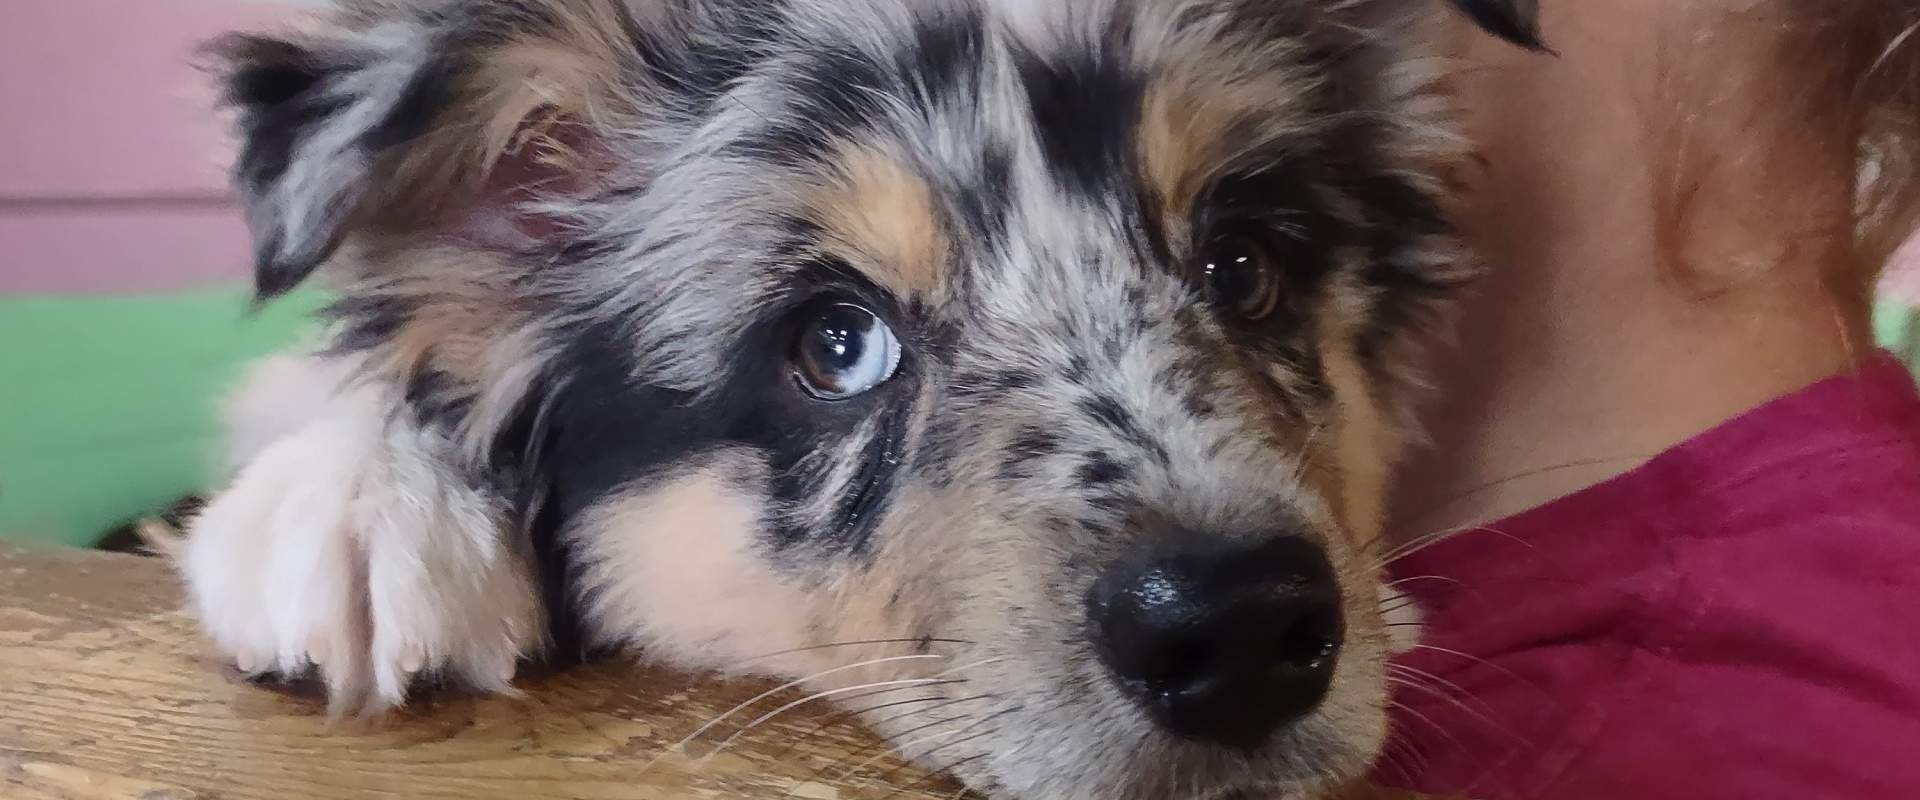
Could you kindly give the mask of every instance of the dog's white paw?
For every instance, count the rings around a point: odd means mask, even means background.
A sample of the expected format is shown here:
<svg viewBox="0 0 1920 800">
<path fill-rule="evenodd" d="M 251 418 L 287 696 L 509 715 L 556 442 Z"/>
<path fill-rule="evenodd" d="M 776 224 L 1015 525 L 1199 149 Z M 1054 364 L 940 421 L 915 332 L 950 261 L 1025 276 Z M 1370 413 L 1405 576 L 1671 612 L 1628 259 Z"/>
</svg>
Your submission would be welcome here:
<svg viewBox="0 0 1920 800">
<path fill-rule="evenodd" d="M 527 560 L 501 526 L 501 510 L 433 457 L 428 434 L 390 420 L 374 403 L 365 403 L 314 421 L 260 451 L 192 523 L 176 554 L 200 619 L 215 643 L 242 671 L 297 676 L 317 669 L 336 713 L 381 710 L 401 703 L 417 676 L 439 676 L 485 690 L 508 691 L 517 663 L 540 646 L 544 628 L 540 605 Z"/>
</svg>

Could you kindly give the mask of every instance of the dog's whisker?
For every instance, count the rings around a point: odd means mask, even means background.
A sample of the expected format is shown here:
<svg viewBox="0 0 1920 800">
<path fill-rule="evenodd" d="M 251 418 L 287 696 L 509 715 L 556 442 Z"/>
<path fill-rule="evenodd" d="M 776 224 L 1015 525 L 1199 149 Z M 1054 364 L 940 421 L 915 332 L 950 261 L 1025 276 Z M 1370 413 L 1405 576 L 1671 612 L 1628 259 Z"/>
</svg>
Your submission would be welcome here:
<svg viewBox="0 0 1920 800">
<path fill-rule="evenodd" d="M 1386 600 L 1380 605 L 1379 612 L 1383 615 L 1391 615 L 1405 609 L 1418 606 L 1418 600 L 1409 596 L 1401 595 Z M 1400 623 L 1398 624 L 1413 625 L 1422 625 L 1418 622 Z"/>
<path fill-rule="evenodd" d="M 909 756 L 904 747 L 898 749 L 904 757 L 909 757 L 919 761 L 929 760 L 943 750 L 965 744 L 996 733 L 1000 729 L 995 726 L 947 743 L 914 757 Z M 1024 706 L 1016 705 L 980 718 L 954 732 L 956 736 L 964 734 L 995 722 L 1004 717 L 1023 710 Z M 882 783 L 891 784 L 895 775 L 908 766 L 904 764 L 880 778 Z"/>
<path fill-rule="evenodd" d="M 893 743 L 885 749 L 845 769 L 830 780 L 844 781 L 884 758 L 897 753 L 904 759 L 911 758 L 910 749 L 917 745 L 960 735 L 965 729 L 935 733 L 918 738 L 906 739 Z M 935 722 L 892 736 L 897 739 L 908 736 L 913 732 L 964 719 L 967 715 L 956 716 L 943 718 Z"/>
<path fill-rule="evenodd" d="M 856 718 L 861 715 L 886 709 L 937 701 L 954 702 L 941 695 L 934 695 L 879 703 L 833 715 L 815 725 L 806 732 L 792 739 L 787 746 L 774 756 L 775 761 L 782 760 L 797 748 L 833 726 Z M 841 703 L 892 693 L 910 690 L 917 687 L 897 687 L 867 692 L 842 700 Z M 880 721 L 892 721 L 890 717 Z"/>
<path fill-rule="evenodd" d="M 742 736 L 786 712 L 814 702 L 847 693 L 886 686 L 928 686 L 964 683 L 964 680 L 950 680 L 935 678 L 916 678 L 873 683 L 818 692 L 783 705 L 754 720 L 721 741 L 714 750 L 699 759 L 703 762 L 708 761 L 727 749 Z"/>
<path fill-rule="evenodd" d="M 1424 650 L 1458 658 L 1475 664 L 1493 669 L 1501 673 L 1504 677 L 1538 689 L 1537 684 L 1509 668 L 1492 661 L 1457 650 L 1423 643 L 1416 643 L 1413 649 L 1418 650 Z"/>
<path fill-rule="evenodd" d="M 973 669 L 994 664 L 1003 661 L 1005 657 L 995 657 L 976 661 L 943 670 L 934 674 L 933 678 L 942 679 Z M 926 713 L 961 703 L 987 699 L 991 699 L 992 695 L 982 694 L 950 700 L 930 708 L 916 709 L 909 714 L 900 716 L 909 716 L 913 713 Z M 812 737 L 829 725 L 865 711 L 844 713 L 808 731 L 801 740 Z M 965 680 L 942 680 L 936 683 L 918 684 L 898 688 L 918 688 L 965 683 Z M 869 752 L 874 746 L 870 745 L 844 757 L 846 759 L 857 758 L 863 754 Z M 788 748 L 797 746 L 798 740 Z"/>
<path fill-rule="evenodd" d="M 644 773 L 669 754 L 684 751 L 685 746 L 697 740 L 702 735 L 730 717 L 774 696 L 826 676 L 889 663 L 946 658 L 940 655 L 911 655 L 870 660 L 822 671 L 806 677 L 790 681 L 763 692 L 729 709 L 705 723 L 679 742 L 663 751 L 639 771 Z M 870 684 L 859 688 L 876 688 Z"/>
<path fill-rule="evenodd" d="M 1438 575 L 1420 575 L 1401 578 L 1382 584 L 1389 588 L 1400 586 L 1404 584 L 1424 581 L 1435 582 L 1442 582 L 1458 586 L 1465 586 L 1464 582 L 1454 578 Z"/>
<path fill-rule="evenodd" d="M 1446 498 L 1418 518 L 1427 519 L 1463 501 L 1514 482 L 1573 469 L 1645 462 L 1657 457 L 1659 453 L 1638 453 L 1616 456 L 1591 458 L 1568 461 L 1521 471 L 1471 487 Z"/>
<path fill-rule="evenodd" d="M 1452 705 L 1470 717 L 1472 721 L 1499 735 L 1516 742 L 1522 741 L 1522 737 L 1518 736 L 1512 729 L 1500 723 L 1484 712 L 1474 709 L 1459 699 L 1452 697 L 1445 692 L 1434 687 L 1404 682 L 1395 684 L 1403 687 L 1416 690 Z M 1408 713 L 1414 713 L 1403 706 L 1402 710 Z"/>
<path fill-rule="evenodd" d="M 988 694 L 980 694 L 947 703 L 928 709 L 916 709 L 914 713 L 928 713 L 943 708 L 947 708 L 965 702 L 973 702 L 993 699 L 994 695 Z M 887 742 L 883 741 L 868 745 L 846 755 L 840 761 L 847 761 L 860 758 L 883 746 L 887 746 Z M 889 735 L 888 739 L 896 739 L 910 735 L 931 726 L 929 725 Z M 876 727 L 885 721 L 874 721 L 869 727 Z M 945 720 L 965 718 L 965 713 Z M 849 772 L 841 775 L 839 779 L 844 779 Z"/>
<path fill-rule="evenodd" d="M 1635 454 L 1623 456 L 1584 459 L 1559 463 L 1523 471 L 1484 483 L 1448 498 L 1426 512 L 1416 516 L 1416 520 L 1429 518 L 1459 502 L 1472 496 L 1518 480 L 1570 469 L 1649 460 L 1658 454 Z M 1401 547 L 1429 536 L 1443 536 L 1481 529 L 1486 526 L 1463 525 L 1434 531 L 1403 543 Z M 1361 546 L 1362 550 L 1369 549 L 1387 537 L 1384 533 Z M 1389 564 L 1406 553 L 1394 558 L 1387 558 L 1382 564 Z"/>
<path fill-rule="evenodd" d="M 1466 701 L 1470 699 L 1477 700 L 1474 696 L 1456 683 L 1423 671 L 1397 664 L 1389 664 L 1388 669 L 1390 674 L 1398 676 L 1398 685 L 1420 690 L 1436 698 L 1450 702 L 1461 710 L 1487 726 L 1511 738 L 1519 738 L 1503 724 L 1496 721 L 1490 716 L 1491 707 L 1480 701 L 1481 709 L 1472 708 Z"/>
<path fill-rule="evenodd" d="M 839 642 L 782 650 L 753 657 L 734 663 L 737 668 L 785 656 L 840 648 L 897 644 L 913 644 L 917 645 L 946 644 L 970 646 L 975 643 L 967 640 L 931 637 L 902 637 L 900 638 L 884 638 Z"/>
<path fill-rule="evenodd" d="M 960 789 L 947 800 L 955 800 L 965 796 L 972 790 L 953 772 L 961 767 L 988 757 L 985 752 L 953 761 L 938 768 L 928 771 L 926 775 L 912 783 L 904 786 L 897 787 L 883 799 L 895 797 L 905 793 L 914 791 L 944 777 L 949 778 L 960 784 Z"/>
<path fill-rule="evenodd" d="M 1411 538 L 1381 554 L 1371 568 L 1382 569 L 1436 542 L 1472 529 L 1464 526 L 1431 531 Z"/>
<path fill-rule="evenodd" d="M 929 713 L 954 705 L 982 700 L 991 699 L 992 695 L 981 694 L 968 697 L 947 700 L 925 708 L 915 709 L 908 712 L 878 719 L 871 721 L 870 725 L 876 727 L 891 722 L 896 722 L 915 715 Z"/>
<path fill-rule="evenodd" d="M 1412 539 L 1391 550 L 1373 565 L 1373 569 L 1383 569 L 1398 561 L 1409 557 L 1439 543 L 1459 536 L 1484 534 L 1501 537 L 1530 550 L 1536 549 L 1533 544 L 1519 537 L 1488 525 L 1476 525 L 1438 530 Z"/>
<path fill-rule="evenodd" d="M 1000 663 L 1007 659 L 1004 657 L 993 657 L 972 662 L 935 673 L 935 677 L 944 677 L 975 669 Z"/>
<path fill-rule="evenodd" d="M 1446 738 L 1455 748 L 1463 751 L 1467 749 L 1464 745 L 1452 732 L 1429 717 L 1398 701 L 1389 701 L 1388 707 L 1399 711 L 1425 724 L 1436 733 Z"/>
<path fill-rule="evenodd" d="M 1402 782 L 1410 782 L 1425 771 L 1425 758 L 1418 753 L 1416 748 L 1405 740 L 1389 739 L 1376 762 L 1376 772 L 1384 775 L 1389 768 Z"/>
</svg>

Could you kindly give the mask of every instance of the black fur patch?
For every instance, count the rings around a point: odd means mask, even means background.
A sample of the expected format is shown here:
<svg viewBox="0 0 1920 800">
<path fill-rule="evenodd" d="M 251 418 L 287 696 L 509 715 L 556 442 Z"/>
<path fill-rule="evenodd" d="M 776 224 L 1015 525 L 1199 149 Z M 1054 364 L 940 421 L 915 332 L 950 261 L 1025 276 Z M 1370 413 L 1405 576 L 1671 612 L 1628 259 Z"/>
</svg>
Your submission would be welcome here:
<svg viewBox="0 0 1920 800">
<path fill-rule="evenodd" d="M 990 385 L 994 390 L 1003 392 L 1029 389 L 1039 384 L 1040 376 L 1031 370 L 1017 367 L 1003 370 L 995 374 L 990 381 Z"/>
<path fill-rule="evenodd" d="M 241 145 L 234 178 L 241 189 L 258 203 L 288 173 L 296 150 L 310 132 L 345 107 L 345 101 L 324 92 L 325 84 L 341 66 L 323 64 L 316 55 L 292 43 L 263 37 L 235 35 L 215 43 L 210 50 L 227 64 L 225 100 L 237 110 Z M 277 257 L 285 240 L 284 230 L 256 230 L 256 295 L 263 300 L 282 294 L 305 278 L 325 252 L 304 252 L 285 259 Z"/>
<path fill-rule="evenodd" d="M 214 44 L 214 50 L 238 65 L 227 78 L 227 98 L 230 103 L 246 109 L 280 106 L 292 102 L 313 90 L 324 77 L 323 71 L 313 62 L 311 54 L 291 43 L 258 37 L 238 35 Z"/>
<path fill-rule="evenodd" d="M 900 133 L 917 135 L 921 120 L 893 118 L 900 106 L 927 112 L 949 101 L 979 95 L 986 33 L 978 8 L 920 17 L 912 34 L 901 39 L 901 49 L 891 53 L 873 53 L 846 42 L 799 43 L 787 55 L 794 63 L 783 75 L 783 87 L 791 93 L 788 108 L 776 112 L 760 111 L 773 116 L 766 127 L 730 146 L 734 152 L 789 162 L 814 160 L 826 155 L 841 141 L 856 139 L 861 132 L 892 125 Z"/>
<path fill-rule="evenodd" d="M 1546 46 L 1541 38 L 1538 23 L 1538 0 L 1452 0 L 1453 4 L 1489 33 L 1526 48 L 1538 51 L 1547 51 Z"/>
<path fill-rule="evenodd" d="M 890 82 L 886 70 L 869 55 L 847 44 L 826 45 L 805 57 L 788 82 L 797 95 L 792 108 L 781 112 L 755 111 L 762 114 L 779 113 L 764 129 L 731 145 L 730 149 L 747 155 L 787 162 L 802 162 L 819 159 L 832 150 L 838 142 L 879 122 L 887 110 L 880 96 Z"/>
<path fill-rule="evenodd" d="M 871 551 L 871 540 L 878 520 L 889 504 L 903 461 L 902 453 L 908 434 L 909 416 L 905 407 L 896 406 L 887 410 L 881 418 L 878 433 L 841 500 L 835 528 L 827 531 L 812 530 L 808 527 L 786 526 L 781 530 L 783 543 L 789 545 L 809 543 L 834 551 L 863 555 Z"/>
<path fill-rule="evenodd" d="M 703 4 L 712 30 L 689 41 L 667 40 L 650 31 L 636 30 L 630 32 L 637 58 L 653 81 L 696 103 L 695 113 L 704 113 L 718 96 L 759 61 L 756 55 L 779 38 L 788 9 L 786 0 L 717 0 Z"/>
<path fill-rule="evenodd" d="M 963 5 L 924 15 L 904 45 L 894 56 L 896 78 L 919 107 L 929 110 L 950 102 L 970 102 L 981 93 L 986 49 L 986 24 L 978 7 Z"/>
<path fill-rule="evenodd" d="M 1131 468 L 1114 459 L 1112 455 L 1102 451 L 1095 451 L 1087 454 L 1086 459 L 1075 476 L 1084 487 L 1101 487 L 1127 480 L 1132 474 Z"/>
<path fill-rule="evenodd" d="M 470 388 L 452 379 L 441 370 L 431 367 L 422 367 L 407 380 L 405 387 L 405 401 L 422 428 L 450 427 L 468 415 L 475 399 Z"/>
<path fill-rule="evenodd" d="M 1111 431 L 1130 441 L 1136 441 L 1144 438 L 1145 434 L 1132 415 L 1121 401 L 1109 395 L 1096 394 L 1079 400 L 1076 405 L 1082 412 Z"/>
<path fill-rule="evenodd" d="M 1100 43 L 1083 43 L 1063 53 L 1040 53 L 1016 47 L 1013 52 L 1015 67 L 1026 95 L 1049 169 L 1063 188 L 1085 197 L 1105 199 L 1133 196 L 1136 185 L 1136 167 L 1133 150 L 1146 79 L 1115 59 L 1115 54 L 1125 53 L 1132 35 L 1123 22 L 1116 18 Z"/>
<path fill-rule="evenodd" d="M 1027 426 L 1022 428 L 1007 446 L 1003 454 L 1000 473 L 1003 480 L 1022 480 L 1032 476 L 1032 466 L 1034 462 L 1057 453 L 1063 446 L 1063 437 L 1056 432 L 1033 426 Z"/>
<path fill-rule="evenodd" d="M 454 98 L 460 75 L 472 68 L 469 60 L 458 51 L 443 51 L 412 75 L 381 121 L 367 130 L 361 138 L 360 145 L 370 154 L 378 154 L 409 143 L 430 131 L 433 125 Z"/>
<path fill-rule="evenodd" d="M 386 345 L 417 313 L 420 299 L 410 295 L 364 291 L 341 297 L 321 310 L 321 317 L 335 325 L 334 337 L 329 343 L 329 352 L 336 354 L 374 350 Z"/>
<path fill-rule="evenodd" d="M 959 185 L 943 187 L 958 222 L 985 248 L 996 248 L 1004 241 L 1011 209 L 1013 159 L 1010 146 L 1002 141 L 983 142 L 976 168 Z M 994 259 L 984 257 L 976 262 L 983 266 L 990 266 L 998 262 Z M 962 272 L 960 280 L 964 286 L 971 278 L 971 272 Z"/>
</svg>

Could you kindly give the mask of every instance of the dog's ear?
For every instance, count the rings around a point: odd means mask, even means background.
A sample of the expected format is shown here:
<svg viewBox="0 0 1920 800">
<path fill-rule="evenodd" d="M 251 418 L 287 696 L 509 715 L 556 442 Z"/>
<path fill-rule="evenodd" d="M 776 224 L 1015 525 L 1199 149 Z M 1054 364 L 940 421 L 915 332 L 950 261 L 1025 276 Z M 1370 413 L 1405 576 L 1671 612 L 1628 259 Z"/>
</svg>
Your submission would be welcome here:
<svg viewBox="0 0 1920 800">
<path fill-rule="evenodd" d="M 1532 50 L 1543 51 L 1547 49 L 1541 37 L 1538 24 L 1538 0 L 1450 0 L 1454 5 L 1476 23 L 1480 28 L 1497 37 Z"/>
<path fill-rule="evenodd" d="M 351 238 L 394 233 L 417 236 L 483 227 L 474 217 L 496 216 L 532 182 L 564 179 L 580 153 L 592 151 L 591 132 L 615 124 L 645 94 L 632 17 L 621 0 L 527 0 L 510 4 L 444 3 L 431 8 L 354 0 L 321 33 L 298 37 L 232 36 L 209 47 L 236 117 L 241 150 L 234 171 L 256 247 L 256 288 L 263 300 L 301 283 Z"/>
</svg>

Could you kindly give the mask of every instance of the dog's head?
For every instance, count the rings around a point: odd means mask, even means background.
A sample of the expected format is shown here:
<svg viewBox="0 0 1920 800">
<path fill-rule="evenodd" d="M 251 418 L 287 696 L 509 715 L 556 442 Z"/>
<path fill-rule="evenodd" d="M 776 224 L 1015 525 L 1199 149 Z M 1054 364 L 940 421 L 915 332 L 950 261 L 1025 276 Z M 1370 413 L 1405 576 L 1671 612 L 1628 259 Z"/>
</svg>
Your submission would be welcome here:
<svg viewBox="0 0 1920 800">
<path fill-rule="evenodd" d="M 1440 214 L 1440 172 L 1460 154 L 1441 121 L 1429 62 L 1410 54 L 1411 25 L 1391 2 L 1268 0 L 541 0 L 408 3 L 362 1 L 311 37 L 235 40 L 224 46 L 246 145 L 239 171 L 259 243 L 262 293 L 284 290 L 321 265 L 344 285 L 337 340 L 409 387 L 410 414 L 461 444 L 459 461 L 517 508 L 557 581 L 552 613 L 598 643 L 630 643 L 683 664 L 794 675 L 859 706 L 903 751 L 984 787 L 1023 797 L 1144 798 L 1314 782 L 1363 770 L 1383 738 L 1389 632 L 1376 547 L 1385 477 L 1403 439 L 1411 335 L 1463 275 Z M 1490 20 L 1511 6 L 1465 3 Z"/>
</svg>

